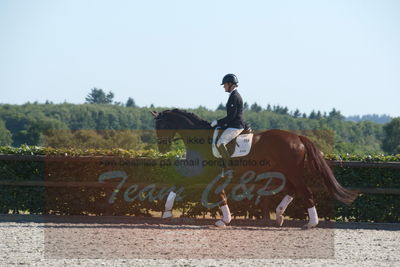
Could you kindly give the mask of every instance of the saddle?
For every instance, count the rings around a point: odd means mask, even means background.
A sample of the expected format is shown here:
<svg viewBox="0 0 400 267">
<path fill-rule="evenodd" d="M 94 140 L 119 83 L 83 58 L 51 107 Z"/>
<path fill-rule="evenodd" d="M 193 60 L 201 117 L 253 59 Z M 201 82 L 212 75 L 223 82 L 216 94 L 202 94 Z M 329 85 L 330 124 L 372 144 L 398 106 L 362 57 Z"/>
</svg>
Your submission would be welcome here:
<svg viewBox="0 0 400 267">
<path fill-rule="evenodd" d="M 244 130 L 236 137 L 229 142 L 226 146 L 231 158 L 244 156 L 248 155 L 251 149 L 253 136 L 253 132 L 251 128 L 246 124 Z M 214 157 L 221 158 L 221 156 L 216 146 L 216 144 L 224 129 L 217 126 L 214 131 L 212 145 L 212 152 Z"/>
</svg>

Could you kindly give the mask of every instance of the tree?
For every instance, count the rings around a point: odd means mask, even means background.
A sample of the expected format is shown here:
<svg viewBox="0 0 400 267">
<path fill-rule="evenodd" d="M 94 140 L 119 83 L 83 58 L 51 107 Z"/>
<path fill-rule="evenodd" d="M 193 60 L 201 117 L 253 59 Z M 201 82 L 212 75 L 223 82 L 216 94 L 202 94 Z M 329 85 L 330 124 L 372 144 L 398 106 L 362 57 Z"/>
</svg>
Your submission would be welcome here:
<svg viewBox="0 0 400 267">
<path fill-rule="evenodd" d="M 329 112 L 328 118 L 330 119 L 343 120 L 344 118 L 344 116 L 339 112 L 341 111 L 337 111 L 334 107 L 331 112 Z"/>
<path fill-rule="evenodd" d="M 135 100 L 134 102 L 133 98 L 129 97 L 126 103 L 126 107 L 136 107 Z"/>
<path fill-rule="evenodd" d="M 111 104 L 113 101 L 114 95 L 115 94 L 110 91 L 109 92 L 106 96 L 106 93 L 101 89 L 93 88 L 86 98 L 86 103 L 93 104 Z"/>
<path fill-rule="evenodd" d="M 0 146 L 9 145 L 13 144 L 12 143 L 12 135 L 10 131 L 6 128 L 4 121 L 0 120 Z"/>
<path fill-rule="evenodd" d="M 207 107 L 200 105 L 197 107 L 197 110 L 202 111 L 207 111 Z"/>
<path fill-rule="evenodd" d="M 313 109 L 309 116 L 309 119 L 316 119 L 317 116 L 314 110 Z"/>
<path fill-rule="evenodd" d="M 296 118 L 300 117 L 301 115 L 300 111 L 298 110 L 300 109 L 296 109 L 293 114 L 293 117 Z"/>
<path fill-rule="evenodd" d="M 262 109 L 261 105 L 260 107 L 256 102 L 252 104 L 250 108 L 250 110 L 256 112 L 260 112 Z"/>
<path fill-rule="evenodd" d="M 288 115 L 288 108 L 286 107 L 281 107 L 280 105 L 276 105 L 276 107 L 274 104 L 272 111 L 275 113 L 284 115 Z"/>
<path fill-rule="evenodd" d="M 245 102 L 243 108 L 244 111 L 247 111 L 249 108 L 249 106 L 247 102 Z"/>
<path fill-rule="evenodd" d="M 385 152 L 392 154 L 400 154 L 400 117 L 396 118 L 393 118 L 391 122 L 387 123 L 383 128 L 385 137 L 384 138 L 382 143 L 382 147 Z"/>
<path fill-rule="evenodd" d="M 26 131 L 25 140 L 28 145 L 44 145 L 46 142 L 47 135 L 51 135 L 58 134 L 60 130 L 65 130 L 69 128 L 65 123 L 53 118 L 43 117 L 31 121 L 29 128 Z"/>
<path fill-rule="evenodd" d="M 227 108 L 221 103 L 220 103 L 216 110 L 224 110 Z"/>
</svg>

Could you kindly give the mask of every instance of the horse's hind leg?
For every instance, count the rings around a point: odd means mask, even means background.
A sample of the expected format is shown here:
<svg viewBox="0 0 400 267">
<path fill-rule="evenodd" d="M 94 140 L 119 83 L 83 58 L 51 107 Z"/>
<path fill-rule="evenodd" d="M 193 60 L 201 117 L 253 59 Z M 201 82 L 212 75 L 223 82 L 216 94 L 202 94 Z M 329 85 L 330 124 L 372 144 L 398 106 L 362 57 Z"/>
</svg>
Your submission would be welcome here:
<svg viewBox="0 0 400 267">
<path fill-rule="evenodd" d="M 215 224 L 215 226 L 220 227 L 225 227 L 226 225 L 226 224 L 230 223 L 231 219 L 231 214 L 228 206 L 227 201 L 226 195 L 224 190 L 220 193 L 221 200 L 220 208 L 222 212 L 222 219 L 217 221 Z"/>
<path fill-rule="evenodd" d="M 291 201 L 290 196 L 293 196 L 295 191 L 297 196 L 302 198 L 308 210 L 309 222 L 301 228 L 305 229 L 309 229 L 315 227 L 318 223 L 318 217 L 314 201 L 312 192 L 309 187 L 306 186 L 304 174 L 297 172 L 297 175 L 293 175 L 287 176 L 287 183 L 286 188 L 288 192 L 288 196 L 285 197 L 280 204 L 277 209 L 277 219 L 278 224 L 282 222 L 281 219 L 283 220 L 283 216 L 278 216 L 278 215 L 282 215 L 284 210 Z M 281 203 L 284 208 L 282 212 L 278 210 Z M 285 208 L 286 202 L 287 204 Z"/>
<path fill-rule="evenodd" d="M 304 185 L 298 191 L 301 195 L 306 205 L 309 217 L 309 222 L 301 228 L 304 229 L 309 229 L 314 227 L 317 226 L 317 225 L 319 221 L 313 198 L 313 196 L 312 192 L 308 186 Z"/>
<path fill-rule="evenodd" d="M 293 185 L 288 181 L 287 182 L 286 187 L 287 195 L 285 195 L 285 196 L 277 207 L 276 210 L 276 220 L 278 225 L 281 226 L 283 225 L 284 219 L 283 215 L 285 211 L 288 206 L 292 201 L 294 198 L 295 193 L 295 189 Z"/>
</svg>

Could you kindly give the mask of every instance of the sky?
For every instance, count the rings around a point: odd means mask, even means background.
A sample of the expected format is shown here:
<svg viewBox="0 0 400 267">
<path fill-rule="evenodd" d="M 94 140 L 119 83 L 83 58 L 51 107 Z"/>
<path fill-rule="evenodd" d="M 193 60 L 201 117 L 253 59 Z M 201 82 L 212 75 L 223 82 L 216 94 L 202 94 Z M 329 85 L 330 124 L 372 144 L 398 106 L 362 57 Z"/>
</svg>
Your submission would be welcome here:
<svg viewBox="0 0 400 267">
<path fill-rule="evenodd" d="M 316 110 L 328 112 L 334 107 L 345 115 L 386 114 L 395 117 L 400 115 L 400 1 L 378 0 L 288 0 L 272 1 L 204 0 L 200 1 L 170 0 L 123 1 L 57 0 L 1 0 L 0 5 L 0 103 L 19 104 L 37 101 L 42 104 L 47 100 L 54 102 L 85 103 L 85 98 L 94 87 L 113 92 L 115 101 L 125 102 L 131 96 L 138 106 L 156 106 L 186 108 L 206 107 L 212 109 L 227 101 L 228 96 L 220 84 L 223 76 L 228 73 L 235 73 L 239 80 L 239 91 L 244 101 L 250 104 L 287 106 L 291 110 L 298 109 L 306 113 Z"/>
</svg>

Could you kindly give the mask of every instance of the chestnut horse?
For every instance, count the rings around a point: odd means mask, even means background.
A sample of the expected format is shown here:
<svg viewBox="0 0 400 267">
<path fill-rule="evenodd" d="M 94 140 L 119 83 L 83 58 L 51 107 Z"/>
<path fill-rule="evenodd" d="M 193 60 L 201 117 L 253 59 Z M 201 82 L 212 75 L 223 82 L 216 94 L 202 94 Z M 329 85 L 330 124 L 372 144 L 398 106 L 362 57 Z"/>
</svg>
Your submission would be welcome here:
<svg viewBox="0 0 400 267">
<path fill-rule="evenodd" d="M 268 130 L 255 133 L 252 140 L 252 147 L 250 153 L 242 158 L 268 161 L 268 166 L 252 166 L 252 171 L 270 171 L 282 173 L 285 178 L 284 190 L 286 194 L 276 209 L 276 219 L 279 226 L 283 225 L 283 213 L 295 196 L 303 199 L 308 210 L 309 221 L 302 229 L 308 229 L 314 227 L 319 223 L 312 192 L 306 184 L 305 170 L 307 170 L 321 177 L 330 194 L 338 200 L 346 204 L 352 203 L 359 194 L 342 187 L 339 183 L 321 153 L 307 137 L 281 130 Z M 151 112 L 154 117 L 158 140 L 170 140 L 166 142 L 158 142 L 159 151 L 165 154 L 170 148 L 171 142 L 178 133 L 185 144 L 188 158 L 191 150 L 201 154 L 203 158 L 208 159 L 216 158 L 212 155 L 210 143 L 197 144 L 188 140 L 203 138 L 210 140 L 213 135 L 214 130 L 208 122 L 189 112 L 177 109 L 160 112 Z M 216 222 L 216 226 L 223 227 L 232 220 L 224 190 L 221 194 L 220 207 L 223 215 L 222 219 Z M 163 218 L 168 218 L 172 216 L 171 212 L 176 194 L 172 192 L 168 195 Z M 248 166 L 232 167 L 235 172 L 239 169 L 245 170 L 250 168 Z"/>
</svg>

